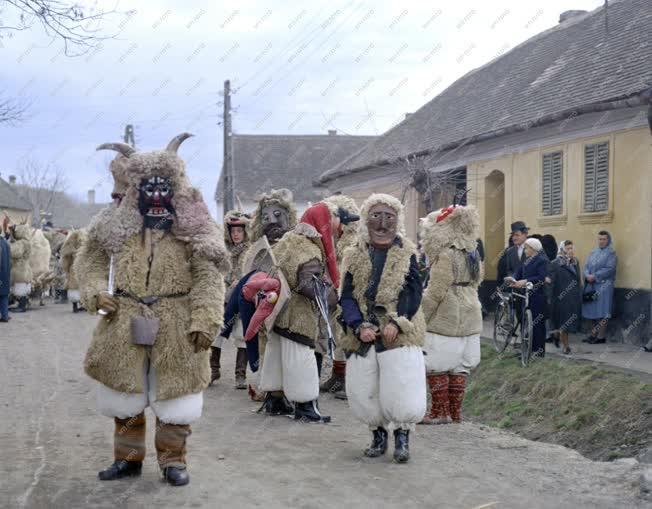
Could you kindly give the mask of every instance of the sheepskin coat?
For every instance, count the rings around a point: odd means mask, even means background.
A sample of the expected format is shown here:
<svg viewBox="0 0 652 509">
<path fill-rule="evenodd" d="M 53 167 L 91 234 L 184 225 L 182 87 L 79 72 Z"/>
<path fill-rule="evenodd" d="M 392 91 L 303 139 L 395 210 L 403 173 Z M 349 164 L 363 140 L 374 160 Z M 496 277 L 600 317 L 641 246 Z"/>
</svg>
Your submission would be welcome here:
<svg viewBox="0 0 652 509">
<path fill-rule="evenodd" d="M 10 245 L 12 263 L 11 276 L 11 282 L 12 286 L 18 283 L 24 283 L 31 284 L 33 275 L 29 261 L 31 250 L 31 228 L 27 225 L 16 225 L 13 238 Z"/>
<path fill-rule="evenodd" d="M 62 269 L 67 275 L 66 284 L 65 288 L 69 290 L 77 290 L 79 287 L 78 276 L 74 268 L 74 260 L 81 248 L 81 246 L 86 235 L 85 230 L 74 230 L 69 233 L 60 251 Z"/>
<path fill-rule="evenodd" d="M 427 330 L 440 335 L 454 337 L 464 337 L 480 333 L 482 329 L 482 319 L 481 306 L 478 296 L 478 287 L 482 280 L 482 263 L 478 257 L 479 271 L 473 276 L 469 264 L 469 255 L 473 256 L 477 246 L 476 242 L 479 232 L 479 217 L 476 208 L 470 207 L 456 207 L 451 215 L 437 223 L 436 218 L 441 211 L 431 213 L 422 224 L 421 234 L 424 250 L 431 264 L 429 282 L 424 294 L 422 305 L 427 325 Z"/>
<path fill-rule="evenodd" d="M 131 393 L 143 393 L 142 369 L 147 355 L 157 374 L 157 399 L 169 399 L 200 391 L 207 387 L 210 379 L 209 351 L 195 352 L 188 335 L 192 331 L 202 331 L 214 337 L 222 323 L 224 291 L 223 278 L 216 265 L 206 258 L 193 255 L 192 246 L 176 238 L 168 232 L 152 231 L 154 247 L 150 266 L 142 235 L 138 234 L 131 237 L 114 257 L 114 288 L 138 298 L 149 296 L 164 296 L 159 301 L 148 307 L 128 296 L 118 297 L 120 308 L 114 317 L 99 319 L 85 361 L 85 371 L 92 378 L 117 391 Z M 99 292 L 106 289 L 109 263 L 109 254 L 102 250 L 96 253 L 85 253 L 83 261 L 93 261 L 92 265 L 82 264 L 85 269 L 82 296 L 83 306 L 92 313 L 97 311 L 96 299 Z M 160 319 L 160 325 L 153 347 L 134 345 L 130 338 L 130 319 L 133 315 Z M 86 242 L 83 249 L 101 249 L 97 244 Z"/>
<path fill-rule="evenodd" d="M 372 194 L 361 206 L 357 242 L 345 250 L 341 271 L 340 298 L 344 289 L 344 280 L 349 273 L 352 277 L 353 296 L 359 307 L 364 319 L 366 319 L 366 300 L 365 293 L 372 276 L 372 262 L 369 252 L 370 240 L 367 224 L 369 212 L 374 205 L 383 204 L 390 206 L 397 212 L 397 241 L 389 248 L 376 295 L 376 306 L 385 308 L 386 313 L 379 317 L 381 330 L 391 321 L 398 325 L 400 331 L 393 345 L 384 345 L 387 349 L 413 345 L 420 346 L 424 345 L 425 327 L 424 317 L 420 307 L 410 320 L 405 316 L 399 316 L 397 309 L 399 298 L 410 272 L 412 258 L 417 256 L 416 246 L 404 236 L 404 212 L 402 203 L 392 196 L 381 194 Z M 346 333 L 342 339 L 340 346 L 348 353 L 356 352 L 362 344 L 351 328 L 347 327 Z"/>
<path fill-rule="evenodd" d="M 321 244 L 320 235 L 312 226 L 302 223 L 288 232 L 271 248 L 273 252 L 279 267 L 285 276 L 292 293 L 289 301 L 276 319 L 274 328 L 276 332 L 287 338 L 288 334 L 281 331 L 288 331 L 292 334 L 301 335 L 309 346 L 314 347 L 314 341 L 319 337 L 319 312 L 315 302 L 296 291 L 299 283 L 297 275 L 301 265 L 316 259 L 324 266 L 324 256 Z"/>
<path fill-rule="evenodd" d="M 36 279 L 48 274 L 50 270 L 50 264 L 51 250 L 50 245 L 45 236 L 42 230 L 37 229 L 33 231 L 31 239 L 30 264 L 32 270 L 33 278 Z"/>
</svg>

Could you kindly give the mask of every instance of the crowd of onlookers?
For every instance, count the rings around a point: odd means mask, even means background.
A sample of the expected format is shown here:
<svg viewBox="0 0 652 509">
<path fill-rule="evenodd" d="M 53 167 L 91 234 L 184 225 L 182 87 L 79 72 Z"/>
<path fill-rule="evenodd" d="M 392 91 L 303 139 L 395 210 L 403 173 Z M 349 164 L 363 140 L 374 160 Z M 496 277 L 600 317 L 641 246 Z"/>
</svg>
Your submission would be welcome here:
<svg viewBox="0 0 652 509">
<path fill-rule="evenodd" d="M 571 353 L 568 338 L 569 333 L 579 332 L 583 318 L 591 322 L 590 333 L 583 341 L 592 344 L 606 343 L 607 337 L 607 324 L 612 315 L 614 287 L 616 274 L 617 258 L 610 233 L 603 230 L 597 233 L 597 246 L 590 253 L 585 262 L 583 270 L 576 256 L 573 240 L 564 240 L 558 243 L 552 235 L 529 235 L 529 229 L 523 221 L 515 221 L 511 226 L 509 245 L 501 255 L 498 265 L 498 281 L 508 287 L 523 288 L 528 282 L 533 284 L 530 296 L 530 306 L 533 322 L 533 353 L 541 358 L 545 353 L 545 342 L 554 342 L 566 355 Z"/>
</svg>

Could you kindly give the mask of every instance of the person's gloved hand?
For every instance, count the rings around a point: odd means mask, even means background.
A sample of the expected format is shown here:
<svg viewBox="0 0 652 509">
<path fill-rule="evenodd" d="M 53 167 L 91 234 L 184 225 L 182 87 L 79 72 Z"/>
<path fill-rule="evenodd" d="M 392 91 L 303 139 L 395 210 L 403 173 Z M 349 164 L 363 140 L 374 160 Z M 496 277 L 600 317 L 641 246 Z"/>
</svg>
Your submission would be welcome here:
<svg viewBox="0 0 652 509">
<path fill-rule="evenodd" d="M 194 349 L 195 353 L 199 353 L 201 351 L 208 350 L 212 344 L 213 340 L 210 335 L 205 332 L 201 331 L 193 331 L 189 333 L 189 339 L 190 343 L 194 345 Z"/>
<path fill-rule="evenodd" d="M 322 277 L 322 264 L 316 259 L 308 262 L 300 266 L 297 272 L 297 286 L 296 291 L 300 294 L 312 300 L 315 298 L 315 292 L 313 276 Z"/>
<path fill-rule="evenodd" d="M 119 308 L 119 303 L 117 299 L 106 291 L 102 291 L 97 297 L 97 309 L 106 311 L 107 315 L 110 315 L 117 312 Z"/>
</svg>

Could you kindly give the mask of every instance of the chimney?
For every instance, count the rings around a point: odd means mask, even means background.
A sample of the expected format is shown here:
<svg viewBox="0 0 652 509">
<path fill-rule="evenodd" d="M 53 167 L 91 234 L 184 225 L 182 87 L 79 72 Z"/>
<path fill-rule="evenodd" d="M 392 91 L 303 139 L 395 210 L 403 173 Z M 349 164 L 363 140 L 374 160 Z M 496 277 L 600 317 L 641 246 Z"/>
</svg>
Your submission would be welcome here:
<svg viewBox="0 0 652 509">
<path fill-rule="evenodd" d="M 337 130 L 328 130 L 328 135 L 331 136 L 336 136 L 337 132 Z"/>
<path fill-rule="evenodd" d="M 405 113 L 405 119 L 409 118 L 412 114 L 411 112 L 407 112 L 409 113 Z"/>
<path fill-rule="evenodd" d="M 570 19 L 586 14 L 589 11 L 583 10 L 568 10 L 561 13 L 559 18 L 559 22 L 560 24 Z"/>
<path fill-rule="evenodd" d="M 16 183 L 16 176 L 14 175 L 9 175 L 9 182 L 11 185 L 15 185 Z"/>
<path fill-rule="evenodd" d="M 95 203 L 95 190 L 91 189 L 92 190 L 88 190 L 87 196 L 88 204 L 90 205 L 94 205 Z"/>
</svg>

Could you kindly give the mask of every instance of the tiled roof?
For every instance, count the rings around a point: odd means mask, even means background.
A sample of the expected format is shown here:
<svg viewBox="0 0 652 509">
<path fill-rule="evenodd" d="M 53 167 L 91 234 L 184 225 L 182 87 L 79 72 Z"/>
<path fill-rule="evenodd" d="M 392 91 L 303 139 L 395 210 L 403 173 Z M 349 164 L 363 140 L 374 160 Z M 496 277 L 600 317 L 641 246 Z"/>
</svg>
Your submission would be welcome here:
<svg viewBox="0 0 652 509">
<path fill-rule="evenodd" d="M 359 151 L 377 137 L 371 136 L 323 135 L 252 135 L 232 134 L 233 163 L 235 178 L 235 192 L 242 201 L 253 201 L 256 196 L 273 188 L 285 187 L 291 189 L 297 201 L 320 200 L 323 192 L 313 186 L 313 182 L 325 171 L 352 154 Z M 220 177 L 216 194 L 218 201 L 222 201 L 223 176 Z"/>
<path fill-rule="evenodd" d="M 322 183 L 345 174 L 420 152 L 437 150 L 450 145 L 515 127 L 526 128 L 529 123 L 550 118 L 592 105 L 637 96 L 652 85 L 652 0 L 621 0 L 608 3 L 608 32 L 605 27 L 605 7 L 571 18 L 535 36 L 485 65 L 468 73 L 406 119 L 349 159 L 334 166 L 319 177 Z"/>
</svg>

